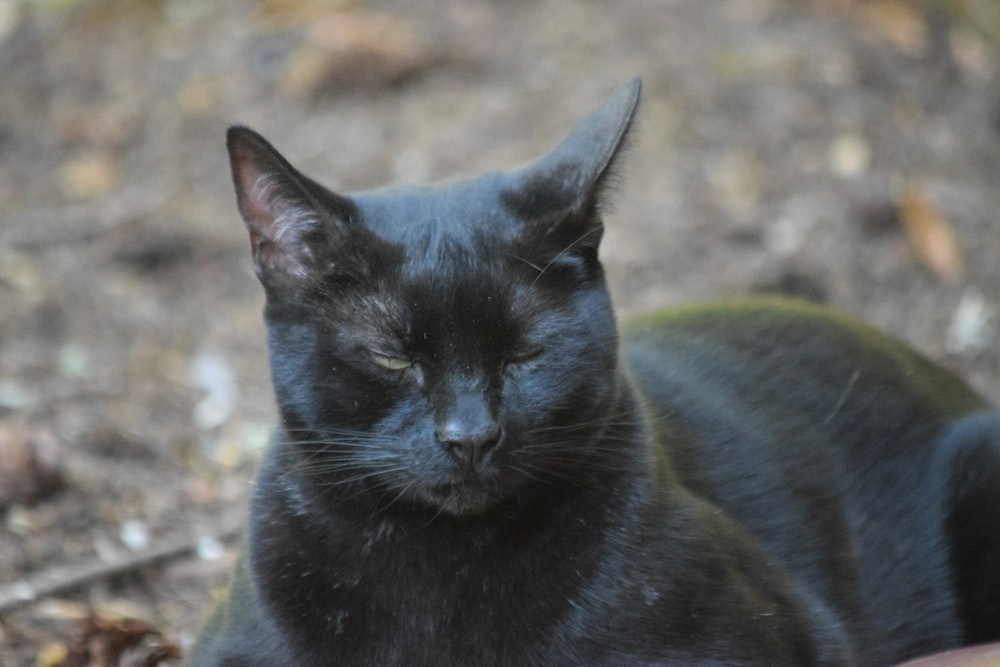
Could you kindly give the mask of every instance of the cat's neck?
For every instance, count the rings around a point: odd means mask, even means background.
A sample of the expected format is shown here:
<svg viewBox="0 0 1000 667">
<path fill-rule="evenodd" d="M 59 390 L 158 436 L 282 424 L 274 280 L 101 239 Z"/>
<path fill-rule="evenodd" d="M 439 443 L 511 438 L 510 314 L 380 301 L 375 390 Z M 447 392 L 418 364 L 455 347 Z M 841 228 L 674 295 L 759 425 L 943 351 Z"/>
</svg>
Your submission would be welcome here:
<svg viewBox="0 0 1000 667">
<path fill-rule="evenodd" d="M 542 497 L 508 501 L 478 516 L 450 516 L 432 508 L 399 507 L 378 509 L 345 497 L 321 507 L 310 500 L 313 492 L 282 467 L 282 447 L 272 447 L 262 470 L 261 484 L 271 491 L 257 496 L 250 548 L 255 571 L 270 573 L 261 583 L 263 593 L 282 619 L 302 619 L 318 609 L 335 609 L 349 619 L 363 607 L 366 615 L 382 619 L 379 631 L 406 638 L 459 623 L 481 636 L 517 634 L 526 643 L 547 641 L 565 619 L 574 596 L 607 578 L 606 564 L 620 562 L 633 547 L 616 536 L 634 534 L 648 504 L 649 483 L 645 447 L 644 427 L 631 393 L 623 390 L 608 419 L 594 426 L 599 437 L 592 448 L 602 459 L 594 462 L 588 480 L 551 489 Z M 324 645 L 332 639 L 321 631 L 323 626 L 296 625 L 288 630 L 292 634 L 303 633 L 302 642 Z M 365 638 L 373 629 L 358 625 L 352 630 Z M 497 625 L 497 619 L 517 619 L 519 626 Z M 378 646 L 375 634 L 359 645 Z M 493 601 L 487 608 L 482 605 L 484 595 Z"/>
</svg>

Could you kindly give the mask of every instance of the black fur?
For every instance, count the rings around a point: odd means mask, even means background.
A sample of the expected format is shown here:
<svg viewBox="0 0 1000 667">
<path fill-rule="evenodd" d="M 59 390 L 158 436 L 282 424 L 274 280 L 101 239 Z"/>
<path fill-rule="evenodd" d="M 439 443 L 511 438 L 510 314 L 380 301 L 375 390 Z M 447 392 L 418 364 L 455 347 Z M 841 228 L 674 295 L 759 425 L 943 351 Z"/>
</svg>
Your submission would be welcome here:
<svg viewBox="0 0 1000 667">
<path fill-rule="evenodd" d="M 265 290 L 272 374 L 282 421 L 260 471 L 245 549 L 228 597 L 210 619 L 190 658 L 191 665 L 435 665 L 877 665 L 1000 635 L 1000 418 L 961 381 L 885 336 L 820 308 L 775 299 L 737 302 L 653 314 L 617 332 L 598 254 L 602 195 L 639 98 L 637 80 L 619 90 L 548 155 L 520 169 L 432 188 L 399 188 L 344 198 L 302 176 L 256 133 L 236 126 L 227 136 L 239 206 L 250 232 L 255 267 Z"/>
</svg>

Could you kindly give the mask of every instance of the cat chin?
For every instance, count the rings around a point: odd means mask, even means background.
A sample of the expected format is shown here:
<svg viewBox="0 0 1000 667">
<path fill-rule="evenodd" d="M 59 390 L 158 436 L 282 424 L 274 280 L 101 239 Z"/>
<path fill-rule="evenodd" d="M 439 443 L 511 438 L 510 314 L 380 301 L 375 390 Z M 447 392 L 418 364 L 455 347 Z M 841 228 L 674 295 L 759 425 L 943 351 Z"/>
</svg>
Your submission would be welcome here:
<svg viewBox="0 0 1000 667">
<path fill-rule="evenodd" d="M 481 483 L 469 481 L 463 481 L 426 487 L 418 492 L 421 500 L 443 513 L 458 517 L 473 516 L 483 514 L 496 505 L 502 500 L 497 489 Z"/>
</svg>

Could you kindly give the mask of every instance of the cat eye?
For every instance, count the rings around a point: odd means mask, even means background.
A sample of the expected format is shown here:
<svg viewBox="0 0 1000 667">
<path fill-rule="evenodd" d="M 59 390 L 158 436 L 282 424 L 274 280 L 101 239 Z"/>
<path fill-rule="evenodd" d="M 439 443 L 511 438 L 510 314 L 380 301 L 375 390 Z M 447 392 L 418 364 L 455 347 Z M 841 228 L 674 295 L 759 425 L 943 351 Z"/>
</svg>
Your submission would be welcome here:
<svg viewBox="0 0 1000 667">
<path fill-rule="evenodd" d="M 397 371 L 404 370 L 413 366 L 413 362 L 407 359 L 385 355 L 373 351 L 369 351 L 374 362 L 378 365 L 389 370 Z"/>
<path fill-rule="evenodd" d="M 508 364 L 514 364 L 527 362 L 539 356 L 543 352 L 543 348 L 527 348 L 515 351 L 507 356 L 505 362 Z"/>
</svg>

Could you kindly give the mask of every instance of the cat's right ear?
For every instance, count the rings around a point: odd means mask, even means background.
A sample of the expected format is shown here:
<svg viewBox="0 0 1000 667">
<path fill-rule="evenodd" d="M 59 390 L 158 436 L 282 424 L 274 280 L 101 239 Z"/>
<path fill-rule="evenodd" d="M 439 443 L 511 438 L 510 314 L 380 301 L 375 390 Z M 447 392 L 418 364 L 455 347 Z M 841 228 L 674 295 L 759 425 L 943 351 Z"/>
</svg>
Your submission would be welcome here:
<svg viewBox="0 0 1000 667">
<path fill-rule="evenodd" d="M 233 126 L 227 131 L 227 145 L 239 210 L 248 228 L 255 271 L 265 288 L 280 289 L 293 288 L 321 275 L 330 264 L 338 238 L 344 235 L 353 210 L 352 202 L 323 188 L 294 169 L 273 146 L 257 133 L 243 126 Z"/>
<path fill-rule="evenodd" d="M 504 203 L 517 215 L 526 221 L 522 236 L 528 246 L 545 249 L 555 258 L 581 253 L 595 257 L 603 228 L 600 217 L 605 189 L 617 158 L 621 153 L 639 101 L 641 86 L 640 79 L 633 79 L 614 92 L 594 111 L 581 122 L 549 153 L 510 174 L 508 187 L 502 196 Z"/>
</svg>

